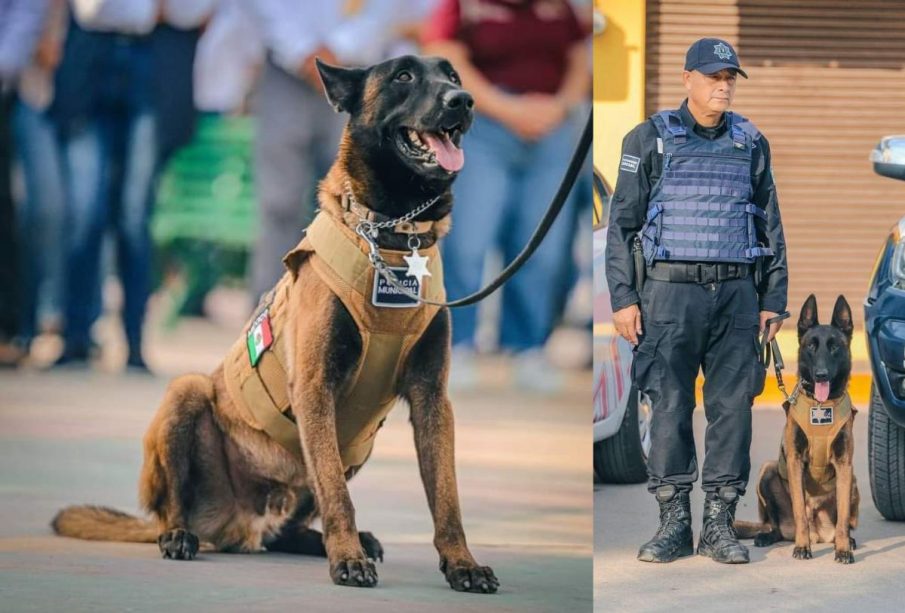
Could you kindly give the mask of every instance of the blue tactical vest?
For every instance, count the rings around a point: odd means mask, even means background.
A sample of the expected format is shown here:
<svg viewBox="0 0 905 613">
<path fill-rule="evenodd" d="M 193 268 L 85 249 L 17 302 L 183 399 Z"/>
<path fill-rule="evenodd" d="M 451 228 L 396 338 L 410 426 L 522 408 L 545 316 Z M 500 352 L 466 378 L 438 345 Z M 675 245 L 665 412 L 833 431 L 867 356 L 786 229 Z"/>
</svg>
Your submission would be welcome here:
<svg viewBox="0 0 905 613">
<path fill-rule="evenodd" d="M 755 126 L 742 116 L 726 112 L 727 131 L 713 141 L 699 136 L 686 128 L 677 111 L 662 111 L 651 118 L 657 129 L 663 146 L 662 176 L 652 189 L 646 218 L 641 235 L 644 255 L 648 265 L 660 261 L 753 263 L 757 257 L 773 255 L 773 250 L 758 244 L 755 218 L 766 219 L 765 212 L 751 201 L 753 196 L 751 162 L 755 138 L 760 134 Z"/>
</svg>

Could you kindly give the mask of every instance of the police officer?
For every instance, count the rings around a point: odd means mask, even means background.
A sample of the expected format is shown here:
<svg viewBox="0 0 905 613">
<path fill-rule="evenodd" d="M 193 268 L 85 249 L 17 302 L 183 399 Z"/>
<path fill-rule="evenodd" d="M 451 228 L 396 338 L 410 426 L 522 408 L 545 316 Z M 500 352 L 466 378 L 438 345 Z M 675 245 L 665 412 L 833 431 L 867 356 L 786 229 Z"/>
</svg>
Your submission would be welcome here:
<svg viewBox="0 0 905 613">
<path fill-rule="evenodd" d="M 737 501 L 744 493 L 750 472 L 751 406 L 764 385 L 765 370 L 759 363 L 757 338 L 767 319 L 786 309 L 787 289 L 786 251 L 767 141 L 748 119 L 729 111 L 738 75 L 747 78 L 731 45 L 720 39 L 704 38 L 689 47 L 682 80 L 689 96 L 678 109 L 659 112 L 632 130 L 624 139 L 618 179 L 613 199 L 608 234 L 606 270 L 617 332 L 636 346 L 632 373 L 638 388 L 649 396 L 652 408 L 648 488 L 660 505 L 660 524 L 655 536 L 640 548 L 638 560 L 664 563 L 693 553 L 689 492 L 698 475 L 692 425 L 697 373 L 703 368 L 705 413 L 707 421 L 702 484 L 705 495 L 704 519 L 697 552 L 724 563 L 746 563 L 749 559 L 732 526 Z M 782 324 L 771 324 L 770 339 Z"/>
</svg>

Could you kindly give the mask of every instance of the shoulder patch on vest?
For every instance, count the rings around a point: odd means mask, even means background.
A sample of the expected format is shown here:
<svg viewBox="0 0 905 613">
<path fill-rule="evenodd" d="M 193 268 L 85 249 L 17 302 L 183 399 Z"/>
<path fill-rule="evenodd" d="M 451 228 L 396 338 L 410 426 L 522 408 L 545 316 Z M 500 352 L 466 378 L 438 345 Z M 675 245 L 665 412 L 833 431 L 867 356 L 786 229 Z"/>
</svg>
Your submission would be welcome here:
<svg viewBox="0 0 905 613">
<path fill-rule="evenodd" d="M 383 275 L 374 271 L 374 284 L 372 298 L 372 304 L 379 307 L 398 308 L 407 308 L 419 306 L 419 302 L 392 285 Z M 421 284 L 418 278 L 406 276 L 407 267 L 390 267 L 388 270 L 392 271 L 399 283 L 416 295 L 421 296 Z"/>
<path fill-rule="evenodd" d="M 826 407 L 818 405 L 810 408 L 810 423 L 813 425 L 832 425 L 834 420 L 833 410 L 833 406 Z"/>
<path fill-rule="evenodd" d="M 256 317 L 247 334 L 247 344 L 250 363 L 253 367 L 257 364 L 265 350 L 269 348 L 273 343 L 273 335 L 268 308 L 265 308 L 261 314 Z"/>
<path fill-rule="evenodd" d="M 640 157 L 634 156 L 627 154 L 623 154 L 620 165 L 620 170 L 632 173 L 637 173 L 640 162 Z"/>
</svg>

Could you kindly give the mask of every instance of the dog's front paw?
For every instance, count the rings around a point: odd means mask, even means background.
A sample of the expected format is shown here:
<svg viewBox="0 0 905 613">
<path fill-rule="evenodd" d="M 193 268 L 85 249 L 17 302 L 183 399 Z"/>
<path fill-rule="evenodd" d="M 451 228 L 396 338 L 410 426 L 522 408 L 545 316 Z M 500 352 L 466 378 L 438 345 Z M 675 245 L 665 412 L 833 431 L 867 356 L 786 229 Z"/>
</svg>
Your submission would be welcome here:
<svg viewBox="0 0 905 613">
<path fill-rule="evenodd" d="M 380 542 L 371 532 L 361 531 L 363 532 L 359 532 L 359 540 L 367 558 L 371 560 L 383 562 L 384 551 Z"/>
<path fill-rule="evenodd" d="M 331 565 L 330 574 L 332 579 L 335 584 L 340 585 L 358 587 L 373 587 L 377 585 L 378 578 L 374 564 L 365 558 L 343 560 Z"/>
<path fill-rule="evenodd" d="M 798 559 L 804 560 L 808 559 L 812 559 L 812 554 L 810 546 L 796 546 L 793 551 L 793 558 Z"/>
<path fill-rule="evenodd" d="M 497 591 L 499 587 L 499 581 L 495 576 L 491 568 L 486 566 L 466 566 L 446 566 L 444 573 L 449 584 L 452 589 L 462 592 L 483 593 L 493 593 Z"/>
<path fill-rule="evenodd" d="M 852 551 L 848 550 L 835 550 L 835 561 L 842 564 L 850 564 L 854 563 L 854 556 Z"/>
<path fill-rule="evenodd" d="M 163 559 L 187 560 L 191 560 L 195 558 L 199 548 L 199 539 L 192 533 L 182 529 L 174 529 L 159 535 L 158 539 L 158 543 Z"/>
</svg>

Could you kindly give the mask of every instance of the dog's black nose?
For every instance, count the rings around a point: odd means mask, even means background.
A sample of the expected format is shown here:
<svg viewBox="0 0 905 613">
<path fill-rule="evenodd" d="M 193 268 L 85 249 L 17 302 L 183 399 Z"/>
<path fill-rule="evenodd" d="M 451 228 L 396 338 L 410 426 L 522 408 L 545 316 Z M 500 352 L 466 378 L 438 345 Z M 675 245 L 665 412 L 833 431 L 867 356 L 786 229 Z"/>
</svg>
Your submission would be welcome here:
<svg viewBox="0 0 905 613">
<path fill-rule="evenodd" d="M 829 378 L 829 374 L 828 370 L 824 369 L 816 369 L 814 373 L 815 380 L 819 382 L 823 381 L 827 381 Z"/>
<path fill-rule="evenodd" d="M 469 110 L 473 108 L 474 104 L 474 99 L 467 91 L 461 90 L 450 90 L 445 93 L 442 100 L 445 107 L 454 110 L 463 107 Z"/>
</svg>

